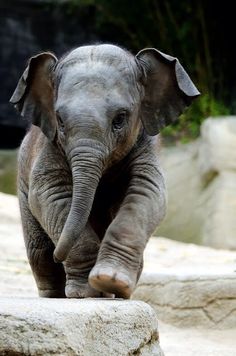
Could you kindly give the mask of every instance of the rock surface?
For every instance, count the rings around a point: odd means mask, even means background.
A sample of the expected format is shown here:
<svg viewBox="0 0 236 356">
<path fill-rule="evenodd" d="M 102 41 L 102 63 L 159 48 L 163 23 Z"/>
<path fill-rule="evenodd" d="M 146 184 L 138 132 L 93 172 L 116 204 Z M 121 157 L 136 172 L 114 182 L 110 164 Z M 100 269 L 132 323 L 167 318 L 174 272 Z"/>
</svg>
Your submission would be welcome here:
<svg viewBox="0 0 236 356">
<path fill-rule="evenodd" d="M 235 356 L 236 344 L 235 336 L 236 334 L 236 329 L 218 330 L 207 329 L 185 328 L 179 328 L 172 326 L 168 324 L 159 323 L 159 327 L 161 338 L 161 345 L 166 356 Z"/>
<path fill-rule="evenodd" d="M 236 116 L 211 118 L 204 121 L 201 127 L 201 135 L 199 139 L 192 143 L 171 148 L 166 148 L 162 149 L 162 164 L 163 170 L 166 176 L 169 200 L 167 216 L 158 230 L 158 235 L 181 240 L 187 242 L 194 242 L 218 248 L 236 249 L 236 221 L 235 217 L 236 213 Z"/>
<path fill-rule="evenodd" d="M 226 117 L 228 118 L 208 119 L 202 124 L 201 131 L 201 140 L 199 148 L 199 172 L 205 187 L 202 197 L 202 203 L 205 207 L 207 219 L 206 219 L 202 229 L 202 239 L 205 244 L 211 246 L 218 248 L 223 248 L 236 249 L 236 221 L 235 217 L 236 211 L 236 117 Z"/>
<path fill-rule="evenodd" d="M 227 117 L 210 118 L 202 123 L 201 130 L 201 144 L 199 148 L 199 166 L 201 174 L 205 176 L 210 176 L 215 172 L 236 170 L 236 116 L 229 116 Z"/>
<path fill-rule="evenodd" d="M 162 148 L 161 153 L 161 163 L 166 181 L 166 183 L 168 194 L 168 207 L 166 216 L 156 233 L 160 236 L 164 236 L 170 238 L 187 242 L 201 243 L 202 211 L 203 207 L 200 201 L 201 192 L 202 188 L 198 170 L 198 160 L 197 162 L 199 142 L 197 141 L 191 144 L 181 145 L 178 147 Z"/>
<path fill-rule="evenodd" d="M 37 296 L 37 292 L 35 284 L 27 258 L 23 239 L 18 202 L 15 196 L 0 193 L 0 296 Z"/>
<path fill-rule="evenodd" d="M 84 300 L 49 299 L 11 298 L 0 298 L 0 354 L 43 355 L 82 355 L 86 356 L 97 355 L 117 355 L 121 356 L 132 355 L 159 356 L 163 355 L 159 345 L 156 314 L 146 303 L 137 301 L 101 300 L 90 299 Z"/>
<path fill-rule="evenodd" d="M 178 326 L 185 327 L 189 326 L 211 328 L 236 328 L 236 252 L 225 251 L 172 241 L 162 238 L 151 238 L 145 252 L 145 263 L 144 272 L 141 277 L 137 288 L 133 295 L 133 299 L 140 299 L 147 302 L 154 307 L 160 320 Z"/>
</svg>

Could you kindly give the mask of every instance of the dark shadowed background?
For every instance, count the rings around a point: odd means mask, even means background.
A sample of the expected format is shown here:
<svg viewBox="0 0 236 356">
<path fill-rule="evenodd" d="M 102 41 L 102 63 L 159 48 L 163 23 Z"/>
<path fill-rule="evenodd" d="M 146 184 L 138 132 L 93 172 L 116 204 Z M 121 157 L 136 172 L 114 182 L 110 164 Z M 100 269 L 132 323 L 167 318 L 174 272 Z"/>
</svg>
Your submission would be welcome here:
<svg viewBox="0 0 236 356">
<path fill-rule="evenodd" d="M 134 53 L 145 47 L 155 47 L 167 53 L 178 57 L 202 93 L 202 95 L 182 117 L 179 123 L 165 130 L 164 135 L 169 142 L 178 141 L 185 141 L 198 136 L 200 123 L 207 117 L 235 113 L 236 109 L 236 73 L 235 69 L 236 55 L 234 34 L 235 30 L 235 20 L 234 3 L 229 1 L 220 2 L 207 0 L 128 0 L 0 0 L 0 74 L 1 84 L 0 107 L 0 148 L 13 148 L 18 147 L 24 134 L 27 123 L 17 115 L 8 102 L 20 75 L 24 69 L 29 57 L 41 51 L 50 50 L 59 56 L 69 49 L 85 44 L 97 42 L 111 42 L 125 47 Z"/>
</svg>

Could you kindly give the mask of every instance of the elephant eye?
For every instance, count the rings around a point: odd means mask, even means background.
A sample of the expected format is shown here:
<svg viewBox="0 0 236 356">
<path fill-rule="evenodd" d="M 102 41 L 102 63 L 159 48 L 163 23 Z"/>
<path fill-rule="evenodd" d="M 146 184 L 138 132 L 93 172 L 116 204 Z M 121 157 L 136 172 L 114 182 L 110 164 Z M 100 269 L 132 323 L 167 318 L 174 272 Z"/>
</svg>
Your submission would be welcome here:
<svg viewBox="0 0 236 356">
<path fill-rule="evenodd" d="M 127 111 L 123 111 L 119 113 L 115 116 L 115 117 L 112 122 L 112 126 L 114 130 L 120 130 L 124 125 L 127 119 L 128 115 Z"/>
</svg>

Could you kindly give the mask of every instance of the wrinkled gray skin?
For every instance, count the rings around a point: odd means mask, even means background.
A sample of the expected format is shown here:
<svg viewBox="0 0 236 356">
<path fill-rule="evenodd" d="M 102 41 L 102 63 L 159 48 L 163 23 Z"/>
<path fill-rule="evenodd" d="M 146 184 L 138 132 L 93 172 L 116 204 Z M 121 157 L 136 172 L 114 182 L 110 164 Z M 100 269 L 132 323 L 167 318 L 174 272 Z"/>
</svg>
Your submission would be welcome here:
<svg viewBox="0 0 236 356">
<path fill-rule="evenodd" d="M 182 67 L 177 60 L 154 49 L 145 49 L 135 57 L 121 48 L 112 45 L 80 46 L 58 61 L 52 53 L 43 53 L 31 58 L 11 99 L 18 109 L 32 124 L 20 148 L 18 190 L 25 242 L 29 260 L 41 297 L 88 297 L 111 296 L 129 298 L 142 271 L 143 252 L 148 239 L 163 218 L 166 207 L 165 187 L 158 161 L 158 133 L 161 128 L 174 121 L 199 93 Z"/>
</svg>

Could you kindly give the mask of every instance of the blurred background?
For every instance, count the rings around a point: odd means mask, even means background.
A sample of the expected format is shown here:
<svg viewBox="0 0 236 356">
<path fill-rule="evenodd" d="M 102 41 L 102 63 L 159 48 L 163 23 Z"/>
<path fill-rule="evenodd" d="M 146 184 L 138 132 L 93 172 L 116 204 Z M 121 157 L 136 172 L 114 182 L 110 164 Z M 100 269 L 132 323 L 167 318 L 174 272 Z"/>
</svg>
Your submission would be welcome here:
<svg viewBox="0 0 236 356">
<path fill-rule="evenodd" d="M 219 188 L 226 185 L 223 172 L 235 170 L 233 152 L 235 124 L 233 115 L 236 110 L 236 73 L 235 69 L 236 57 L 234 34 L 234 3 L 229 1 L 221 2 L 206 0 L 94 0 L 0 0 L 0 74 L 1 84 L 0 107 L 0 191 L 15 194 L 15 171 L 17 150 L 25 133 L 27 122 L 20 118 L 8 101 L 25 66 L 29 57 L 39 52 L 47 50 L 52 51 L 59 57 L 71 48 L 90 43 L 109 42 L 123 46 L 135 54 L 144 47 L 154 47 L 179 59 L 202 94 L 181 117 L 178 123 L 167 128 L 162 132 L 164 149 L 162 156 L 164 170 L 166 174 L 169 193 L 169 214 L 159 232 L 165 236 L 189 241 L 210 243 L 208 230 L 212 228 L 213 220 L 220 220 L 223 196 L 229 211 L 225 212 L 227 218 L 235 212 L 235 200 L 229 202 Z M 234 186 L 234 177 L 227 177 L 227 194 L 232 197 Z M 231 230 L 234 235 L 236 231 L 236 223 L 226 221 Z M 207 216 L 212 216 L 210 222 L 203 230 L 202 225 Z M 220 141 L 223 153 L 215 148 Z M 222 195 L 219 199 L 215 197 L 215 189 Z M 213 209 L 219 205 L 220 212 Z M 228 162 L 230 156 L 230 162 L 222 166 L 222 162 Z M 236 248 L 236 243 L 229 248 Z M 215 229 L 213 233 L 216 242 Z"/>
</svg>

